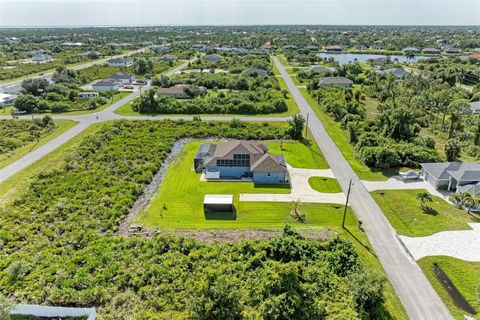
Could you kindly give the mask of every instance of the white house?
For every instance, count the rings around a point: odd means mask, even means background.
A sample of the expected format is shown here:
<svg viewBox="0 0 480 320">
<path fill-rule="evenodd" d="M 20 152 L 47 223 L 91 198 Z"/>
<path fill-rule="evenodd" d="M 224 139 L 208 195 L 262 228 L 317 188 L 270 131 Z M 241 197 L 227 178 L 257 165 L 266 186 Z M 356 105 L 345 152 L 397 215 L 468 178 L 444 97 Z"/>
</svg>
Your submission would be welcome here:
<svg viewBox="0 0 480 320">
<path fill-rule="evenodd" d="M 79 98 L 82 99 L 88 99 L 100 96 L 98 92 L 80 92 L 78 95 Z"/>
<path fill-rule="evenodd" d="M 52 57 L 50 55 L 46 54 L 34 54 L 32 57 L 32 62 L 48 62 L 53 61 Z"/>
<path fill-rule="evenodd" d="M 14 100 L 17 98 L 17 95 L 15 95 L 4 93 L 0 93 L 0 107 L 4 107 L 8 106 L 13 105 Z"/>
<path fill-rule="evenodd" d="M 113 59 L 109 59 L 107 62 L 108 65 L 114 67 L 128 67 L 133 65 L 133 59 L 131 58 L 115 58 Z"/>
<path fill-rule="evenodd" d="M 100 80 L 95 83 L 92 85 L 92 89 L 95 91 L 115 91 L 119 89 L 121 84 L 121 83 L 110 79 L 106 79 L 104 80 Z"/>
</svg>

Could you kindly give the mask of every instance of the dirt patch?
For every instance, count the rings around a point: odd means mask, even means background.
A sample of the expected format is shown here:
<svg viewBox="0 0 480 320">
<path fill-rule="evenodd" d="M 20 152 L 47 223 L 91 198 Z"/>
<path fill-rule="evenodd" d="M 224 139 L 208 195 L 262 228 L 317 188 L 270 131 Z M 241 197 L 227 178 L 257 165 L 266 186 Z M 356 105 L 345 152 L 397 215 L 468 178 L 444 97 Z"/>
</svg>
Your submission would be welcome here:
<svg viewBox="0 0 480 320">
<path fill-rule="evenodd" d="M 454 303 L 457 307 L 471 314 L 476 314 L 475 310 L 466 300 L 441 267 L 434 263 L 434 273 L 436 277 L 441 283 L 444 288 L 447 292 Z"/>
<path fill-rule="evenodd" d="M 165 235 L 172 235 L 187 238 L 193 238 L 200 242 L 211 243 L 232 243 L 251 240 L 262 241 L 266 241 L 282 235 L 283 231 L 281 230 L 256 230 L 252 229 L 238 230 L 213 229 L 211 230 L 183 230 L 163 231 L 156 229 L 145 229 L 140 233 L 148 238 L 158 234 Z M 301 229 L 297 230 L 301 235 L 309 239 L 324 242 L 331 240 L 337 233 L 335 230 L 328 228 L 317 228 L 313 229 Z"/>
</svg>

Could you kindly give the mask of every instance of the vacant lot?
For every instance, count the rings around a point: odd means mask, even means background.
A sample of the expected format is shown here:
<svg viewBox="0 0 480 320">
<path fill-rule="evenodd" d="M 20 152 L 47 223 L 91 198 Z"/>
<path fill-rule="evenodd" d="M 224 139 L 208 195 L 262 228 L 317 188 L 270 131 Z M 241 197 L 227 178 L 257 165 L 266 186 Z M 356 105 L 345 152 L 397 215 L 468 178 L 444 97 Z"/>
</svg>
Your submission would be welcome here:
<svg viewBox="0 0 480 320">
<path fill-rule="evenodd" d="M 371 192 L 374 198 L 392 225 L 400 234 L 408 236 L 426 236 L 437 232 L 449 230 L 467 230 L 471 228 L 466 223 L 473 222 L 479 221 L 466 213 L 468 212 L 456 208 L 449 204 L 441 198 L 433 196 L 433 203 L 429 204 L 439 214 L 428 214 L 423 212 L 420 208 L 420 204 L 416 197 L 417 194 L 426 190 L 383 190 Z"/>
<path fill-rule="evenodd" d="M 480 311 L 479 291 L 480 285 L 480 262 L 469 262 L 445 256 L 439 256 L 437 257 L 427 257 L 423 258 L 418 262 L 425 274 L 432 284 L 435 289 L 452 313 L 457 319 L 464 319 L 463 315 L 467 313 L 460 309 L 455 305 L 445 289 L 437 278 L 434 273 L 434 264 L 440 266 L 469 304 L 479 313 Z"/>
<path fill-rule="evenodd" d="M 69 120 L 57 120 L 51 125 L 43 127 L 37 127 L 37 133 L 32 128 L 32 121 L 28 120 L 0 120 L 0 132 L 2 132 L 0 139 L 0 169 L 19 159 L 28 153 L 36 149 L 73 127 L 77 122 Z M 38 142 L 36 138 L 36 134 L 38 134 Z"/>
</svg>

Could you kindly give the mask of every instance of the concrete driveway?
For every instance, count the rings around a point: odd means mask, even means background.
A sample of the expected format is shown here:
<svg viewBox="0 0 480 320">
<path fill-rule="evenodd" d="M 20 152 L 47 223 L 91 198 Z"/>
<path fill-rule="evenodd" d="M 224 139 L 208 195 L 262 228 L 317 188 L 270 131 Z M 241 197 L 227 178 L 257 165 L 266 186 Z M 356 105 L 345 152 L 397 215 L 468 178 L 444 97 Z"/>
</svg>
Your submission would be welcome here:
<svg viewBox="0 0 480 320">
<path fill-rule="evenodd" d="M 449 231 L 439 232 L 429 236 L 423 237 L 414 237 L 400 236 L 400 238 L 414 258 L 414 259 L 418 260 L 426 256 L 448 256 L 467 261 L 480 262 L 480 223 L 468 223 L 473 230 Z"/>
<path fill-rule="evenodd" d="M 289 172 L 291 185 L 291 194 L 240 194 L 240 201 L 246 201 L 263 202 L 267 201 L 278 202 L 289 202 L 296 201 L 308 203 L 329 203 L 344 204 L 346 199 L 343 192 L 337 193 L 322 193 L 312 189 L 308 181 L 309 177 L 322 177 L 335 178 L 335 177 L 331 169 L 306 169 L 294 168 L 288 165 L 287 164 Z"/>
<path fill-rule="evenodd" d="M 448 197 L 448 192 L 441 192 L 437 190 L 429 183 L 422 179 L 408 180 L 403 180 L 398 176 L 394 176 L 385 181 L 369 181 L 361 180 L 365 187 L 369 192 L 377 190 L 400 190 L 421 189 L 425 189 L 431 194 L 443 198 Z"/>
</svg>

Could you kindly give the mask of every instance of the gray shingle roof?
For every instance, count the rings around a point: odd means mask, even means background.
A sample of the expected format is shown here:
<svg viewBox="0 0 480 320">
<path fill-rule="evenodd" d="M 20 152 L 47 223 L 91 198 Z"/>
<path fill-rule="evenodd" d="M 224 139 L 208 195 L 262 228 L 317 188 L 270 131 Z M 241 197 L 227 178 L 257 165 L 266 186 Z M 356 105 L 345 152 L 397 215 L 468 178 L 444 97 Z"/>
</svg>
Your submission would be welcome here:
<svg viewBox="0 0 480 320">
<path fill-rule="evenodd" d="M 287 170 L 286 163 L 285 159 L 283 155 L 271 155 L 273 154 L 265 154 L 252 165 L 250 170 L 253 172 L 286 172 Z"/>
<path fill-rule="evenodd" d="M 328 77 L 324 78 L 320 78 L 318 84 L 320 85 L 339 84 L 353 84 L 353 80 L 352 82 L 350 79 L 343 77 Z"/>
<path fill-rule="evenodd" d="M 242 72 L 242 74 L 249 75 L 257 74 L 258 75 L 264 77 L 268 76 L 268 71 L 266 70 L 253 67 L 250 67 Z"/>
<path fill-rule="evenodd" d="M 440 163 L 422 163 L 420 164 L 424 169 L 426 171 L 436 179 L 439 180 L 448 180 L 451 176 L 450 172 L 456 172 L 455 175 L 457 176 L 461 175 L 461 172 L 472 171 L 480 172 L 480 165 L 476 163 L 470 162 L 444 162 Z"/>
</svg>

